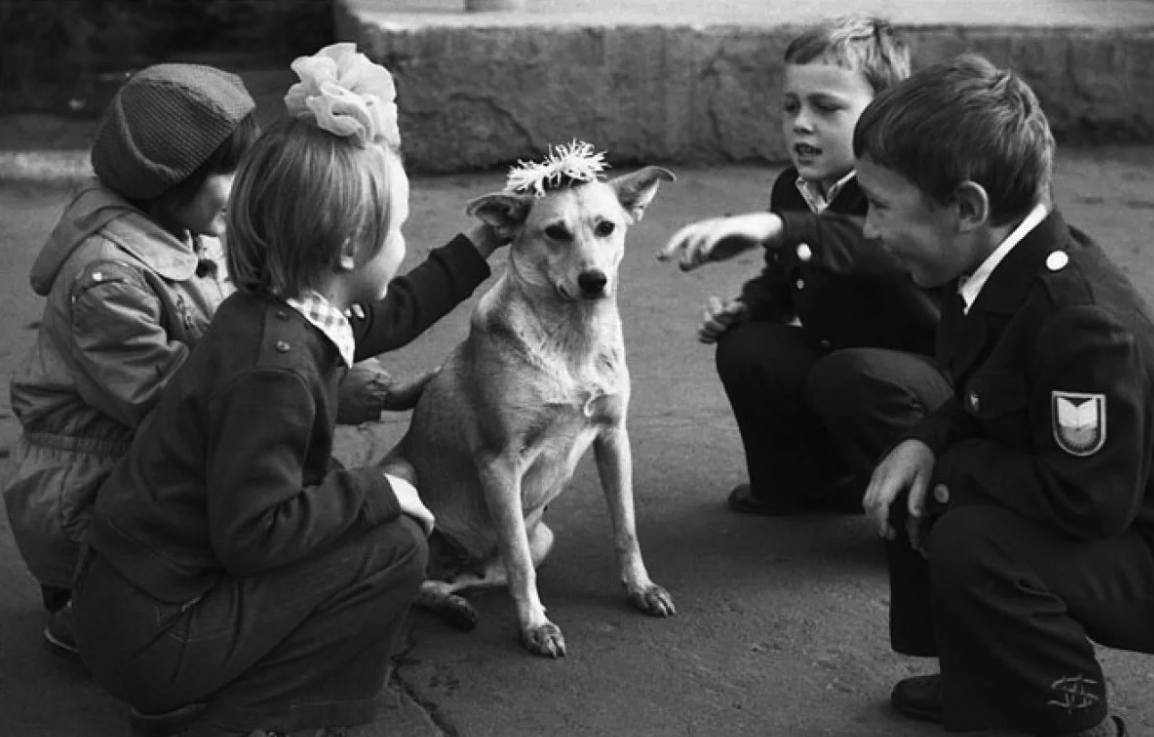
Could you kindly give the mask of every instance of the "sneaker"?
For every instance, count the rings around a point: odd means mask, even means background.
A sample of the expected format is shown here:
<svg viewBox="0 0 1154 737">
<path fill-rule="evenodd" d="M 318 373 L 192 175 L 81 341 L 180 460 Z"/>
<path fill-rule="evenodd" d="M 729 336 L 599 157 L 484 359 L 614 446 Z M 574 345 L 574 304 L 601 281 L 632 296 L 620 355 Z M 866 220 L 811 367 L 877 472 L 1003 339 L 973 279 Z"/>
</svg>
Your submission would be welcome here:
<svg viewBox="0 0 1154 737">
<path fill-rule="evenodd" d="M 70 659 L 79 660 L 80 654 L 76 641 L 74 611 L 70 601 L 62 608 L 52 613 L 48 624 L 43 631 L 43 637 L 52 652 Z"/>
<path fill-rule="evenodd" d="M 910 718 L 942 724 L 942 700 L 943 682 L 940 674 L 925 676 L 916 676 L 899 681 L 894 687 L 891 694 L 891 704 L 894 710 Z"/>
</svg>

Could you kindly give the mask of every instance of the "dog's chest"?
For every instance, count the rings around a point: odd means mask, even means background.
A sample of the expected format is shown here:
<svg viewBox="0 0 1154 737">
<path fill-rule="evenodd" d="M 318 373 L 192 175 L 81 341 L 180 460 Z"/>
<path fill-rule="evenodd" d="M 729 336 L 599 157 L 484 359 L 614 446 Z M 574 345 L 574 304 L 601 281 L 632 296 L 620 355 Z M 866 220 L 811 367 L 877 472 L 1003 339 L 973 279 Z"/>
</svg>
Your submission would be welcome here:
<svg viewBox="0 0 1154 737">
<path fill-rule="evenodd" d="M 543 410 L 548 413 L 572 415 L 571 419 L 581 424 L 602 419 L 613 419 L 602 416 L 614 409 L 614 398 L 628 400 L 629 381 L 623 350 L 620 346 L 605 346 L 592 351 L 578 359 L 569 356 L 564 360 L 547 361 L 542 373 L 540 387 L 540 399 Z"/>
</svg>

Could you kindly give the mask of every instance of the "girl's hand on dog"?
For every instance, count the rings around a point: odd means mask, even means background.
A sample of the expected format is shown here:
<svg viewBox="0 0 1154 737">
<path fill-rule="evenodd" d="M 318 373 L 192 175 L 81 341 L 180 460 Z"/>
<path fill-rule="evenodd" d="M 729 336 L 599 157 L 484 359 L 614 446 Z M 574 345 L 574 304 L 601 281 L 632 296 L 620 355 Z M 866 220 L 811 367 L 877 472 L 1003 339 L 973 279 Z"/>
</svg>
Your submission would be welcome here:
<svg viewBox="0 0 1154 737">
<path fill-rule="evenodd" d="M 710 297 L 703 314 L 703 320 L 698 330 L 698 340 L 703 344 L 714 344 L 723 333 L 735 324 L 745 321 L 749 314 L 748 307 L 739 299 L 732 299 L 724 303 L 716 297 Z"/>
<path fill-rule="evenodd" d="M 499 248 L 511 242 L 511 237 L 507 234 L 500 233 L 490 225 L 485 223 L 480 223 L 471 229 L 466 235 L 481 256 L 486 259 Z"/>
<path fill-rule="evenodd" d="M 390 385 L 384 398 L 383 409 L 391 411 L 404 411 L 414 409 L 425 387 L 436 375 L 439 370 L 439 366 L 410 380 L 406 381 L 390 379 Z"/>
<path fill-rule="evenodd" d="M 690 271 L 708 262 L 724 261 L 758 246 L 773 247 L 780 242 L 783 232 L 783 220 L 773 212 L 755 212 L 741 215 L 703 220 L 686 226 L 677 231 L 657 255 L 658 261 L 667 261 L 677 257 L 681 270 Z"/>
<path fill-rule="evenodd" d="M 385 406 L 387 395 L 393 382 L 392 378 L 383 368 L 377 359 L 369 358 L 356 364 L 348 370 L 340 385 L 337 418 L 338 424 L 353 425 L 378 421 Z"/>
<path fill-rule="evenodd" d="M 389 481 L 402 513 L 413 518 L 422 528 L 426 536 L 430 535 L 435 526 L 435 518 L 433 514 L 424 504 L 420 498 L 416 488 L 417 478 L 413 466 L 402 458 L 394 456 L 385 459 L 382 463 L 381 470 Z"/>
</svg>

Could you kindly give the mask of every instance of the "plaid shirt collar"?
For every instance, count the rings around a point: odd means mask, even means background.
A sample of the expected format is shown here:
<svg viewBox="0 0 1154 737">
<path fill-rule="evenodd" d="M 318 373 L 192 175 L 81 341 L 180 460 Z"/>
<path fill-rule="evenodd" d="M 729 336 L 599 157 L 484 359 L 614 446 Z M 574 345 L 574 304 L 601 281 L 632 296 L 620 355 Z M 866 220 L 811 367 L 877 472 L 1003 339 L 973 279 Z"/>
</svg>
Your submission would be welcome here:
<svg viewBox="0 0 1154 737">
<path fill-rule="evenodd" d="M 295 310 L 325 335 L 336 346 L 347 368 L 354 364 L 355 340 L 349 319 L 319 293 L 311 289 L 304 292 L 301 296 L 287 299 L 287 304 Z"/>
<path fill-rule="evenodd" d="M 822 194 L 820 187 L 817 183 L 806 180 L 799 176 L 796 182 L 796 186 L 812 213 L 820 215 L 827 209 L 847 183 L 855 177 L 856 172 L 853 169 L 830 187 L 827 195 Z"/>
</svg>

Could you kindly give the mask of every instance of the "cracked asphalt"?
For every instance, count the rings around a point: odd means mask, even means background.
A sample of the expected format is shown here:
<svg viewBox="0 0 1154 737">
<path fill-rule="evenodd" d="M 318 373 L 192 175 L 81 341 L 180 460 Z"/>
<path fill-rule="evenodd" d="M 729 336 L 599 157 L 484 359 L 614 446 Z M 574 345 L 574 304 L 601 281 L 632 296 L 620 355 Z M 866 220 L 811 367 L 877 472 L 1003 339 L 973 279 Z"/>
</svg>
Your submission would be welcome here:
<svg viewBox="0 0 1154 737">
<path fill-rule="evenodd" d="M 890 712 L 886 698 L 895 679 L 932 670 L 933 663 L 895 656 L 888 649 L 886 612 L 888 592 L 879 543 L 861 517 L 768 519 L 735 516 L 723 506 L 726 492 L 744 477 L 737 431 L 713 368 L 712 351 L 693 338 L 701 307 L 709 295 L 727 296 L 759 268 L 757 254 L 688 274 L 654 260 L 655 251 L 678 226 L 697 218 L 762 207 L 776 170 L 763 168 L 677 169 L 678 181 L 663 186 L 644 221 L 631 229 L 619 295 L 634 390 L 629 423 L 634 450 L 638 527 L 648 569 L 674 595 L 679 614 L 664 621 L 631 610 L 618 583 L 609 522 L 591 459 L 583 461 L 568 491 L 548 511 L 557 546 L 538 575 L 541 597 L 568 640 L 569 656 L 555 661 L 536 658 L 520 648 L 511 598 L 500 589 L 473 596 L 482 621 L 473 633 L 460 632 L 423 613 L 415 612 L 391 684 L 381 695 L 378 721 L 356 733 L 360 737 L 508 737 L 539 735 L 633 736 L 834 735 L 909 737 L 942 734 L 935 726 L 903 720 Z M 54 657 L 41 646 L 38 595 L 0 519 L 0 735 L 111 737 L 127 734 L 126 707 L 100 691 L 77 665 Z M 1154 148 L 1059 150 L 1056 200 L 1069 221 L 1093 234 L 1126 269 L 1149 300 L 1154 298 Z M 41 303 L 26 283 L 29 265 L 67 196 L 61 188 L 10 181 L 0 183 L 0 374 L 5 382 L 32 341 Z M 466 200 L 502 187 L 503 173 L 415 179 L 407 265 L 467 225 Z M 1154 734 L 1154 658 L 1103 649 L 1114 707 L 1126 715 L 1135 734 Z M 389 370 L 403 374 L 437 364 L 466 330 L 471 300 L 407 348 L 382 358 Z M 349 463 L 371 462 L 401 436 L 407 416 L 400 413 L 378 424 L 342 430 L 339 454 Z M 4 391 L 0 401 L 0 448 L 6 449 L 19 432 Z"/>
</svg>

